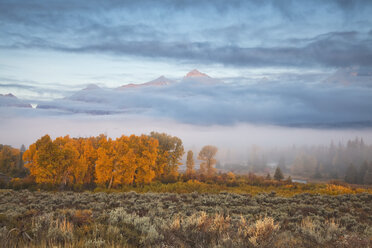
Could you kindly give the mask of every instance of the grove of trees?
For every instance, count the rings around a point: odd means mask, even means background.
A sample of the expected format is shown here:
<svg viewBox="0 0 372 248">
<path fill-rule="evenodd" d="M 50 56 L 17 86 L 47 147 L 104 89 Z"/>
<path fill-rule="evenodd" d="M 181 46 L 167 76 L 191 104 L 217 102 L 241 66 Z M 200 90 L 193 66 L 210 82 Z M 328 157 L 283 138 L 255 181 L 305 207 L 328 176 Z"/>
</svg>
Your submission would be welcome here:
<svg viewBox="0 0 372 248">
<path fill-rule="evenodd" d="M 182 142 L 179 138 L 162 133 L 157 133 L 153 132 L 149 135 L 144 135 L 138 136 L 134 135 L 128 136 L 123 135 L 115 140 L 102 135 L 96 137 L 82 138 L 59 137 L 53 140 L 47 135 L 43 136 L 30 146 L 23 156 L 25 163 L 25 167 L 29 169 L 31 177 L 34 177 L 36 183 L 59 185 L 63 187 L 75 185 L 92 185 L 96 184 L 109 188 L 121 185 L 139 185 L 149 183 L 155 179 L 164 180 L 176 180 L 178 175 L 178 168 L 181 159 L 184 153 Z"/>
<path fill-rule="evenodd" d="M 108 189 L 125 185 L 130 185 L 134 186 L 147 184 L 155 180 L 167 183 L 180 180 L 179 169 L 184 152 L 182 140 L 176 137 L 163 133 L 151 132 L 150 135 L 137 135 L 124 136 L 114 139 L 101 135 L 94 137 L 83 138 L 59 137 L 53 140 L 49 135 L 45 135 L 29 146 L 29 149 L 24 152 L 23 157 L 25 167 L 29 170 L 30 175 L 36 183 L 41 184 L 57 186 L 61 189 L 75 187 L 93 187 L 97 185 Z M 215 168 L 217 148 L 213 146 L 205 146 L 200 152 L 198 158 L 202 161 L 199 172 L 205 177 L 212 177 L 215 173 Z M 196 179 L 195 163 L 192 151 L 188 151 L 186 176 L 190 179 Z M 19 154 L 14 151 L 14 163 L 19 163 Z"/>
</svg>

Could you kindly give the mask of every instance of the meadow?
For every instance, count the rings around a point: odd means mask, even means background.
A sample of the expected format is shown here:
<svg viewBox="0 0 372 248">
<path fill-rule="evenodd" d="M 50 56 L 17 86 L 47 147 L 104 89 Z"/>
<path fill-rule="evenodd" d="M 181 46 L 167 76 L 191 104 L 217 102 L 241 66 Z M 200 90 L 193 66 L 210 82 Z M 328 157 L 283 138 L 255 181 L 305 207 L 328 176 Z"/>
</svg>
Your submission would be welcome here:
<svg viewBox="0 0 372 248">
<path fill-rule="evenodd" d="M 18 190 L 4 189 L 0 191 L 0 239 L 1 247 L 372 247 L 372 194 L 366 190 L 362 193 L 350 187 L 348 192 L 342 192 L 348 187 L 333 185 L 333 193 L 329 194 L 311 193 L 291 194 L 283 194 L 285 186 L 277 186 L 278 192 L 235 193 L 224 191 L 217 193 L 202 193 L 202 186 L 193 193 L 137 193 L 133 191 L 127 192 L 78 192 L 66 191 L 62 192 Z M 146 191 L 151 187 L 155 189 L 160 186 L 148 185 Z"/>
</svg>

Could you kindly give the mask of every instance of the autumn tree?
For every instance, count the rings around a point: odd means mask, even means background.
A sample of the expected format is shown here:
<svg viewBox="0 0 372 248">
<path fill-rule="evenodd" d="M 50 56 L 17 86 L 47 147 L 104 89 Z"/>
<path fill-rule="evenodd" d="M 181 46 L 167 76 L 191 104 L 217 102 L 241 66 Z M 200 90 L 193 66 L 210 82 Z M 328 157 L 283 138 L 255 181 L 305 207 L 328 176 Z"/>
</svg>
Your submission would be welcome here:
<svg viewBox="0 0 372 248">
<path fill-rule="evenodd" d="M 227 175 L 226 173 L 228 181 L 231 182 L 235 182 L 236 178 L 236 177 L 234 173 L 230 171 L 229 173 L 228 171 Z"/>
<path fill-rule="evenodd" d="M 284 180 L 284 176 L 279 166 L 278 166 L 275 171 L 274 175 L 274 179 L 278 181 L 282 180 L 283 178 Z"/>
<path fill-rule="evenodd" d="M 205 146 L 204 146 L 199 153 L 198 158 L 198 159 L 203 161 L 202 162 L 200 165 L 200 174 L 205 175 L 209 177 L 213 176 L 215 174 L 215 170 L 214 166 L 216 163 L 216 161 L 215 156 L 218 150 L 217 147 L 209 145 Z"/>
<path fill-rule="evenodd" d="M 119 138 L 115 140 L 109 139 L 101 139 L 101 145 L 97 152 L 98 156 L 96 170 L 96 182 L 99 184 L 105 184 L 109 188 L 127 184 L 142 184 L 151 182 L 155 178 L 156 172 L 156 160 L 158 152 L 158 141 L 145 135 L 139 136 L 132 135 L 129 137 L 123 135 Z"/>
<path fill-rule="evenodd" d="M 93 144 L 93 139 L 94 141 L 95 137 L 91 137 L 87 138 L 80 138 L 76 139 L 75 143 L 77 147 L 79 154 L 79 164 L 84 168 L 84 172 L 81 176 L 81 178 L 79 178 L 80 184 L 88 185 L 92 185 L 95 181 L 96 176 L 95 174 L 95 170 L 96 162 L 98 157 L 97 152 L 98 149 L 95 148 Z M 98 148 L 98 144 L 96 147 Z"/>
<path fill-rule="evenodd" d="M 149 183 L 156 177 L 156 173 L 158 168 L 157 166 L 158 150 L 159 145 L 158 140 L 144 135 L 139 136 L 131 135 L 130 138 L 130 147 L 134 154 L 134 165 L 135 171 L 133 183 L 137 185 L 140 184 L 145 184 Z"/>
<path fill-rule="evenodd" d="M 195 175 L 195 168 L 194 170 L 195 162 L 193 157 L 193 153 L 190 149 L 187 154 L 186 167 L 186 175 L 189 177 L 193 177 L 191 176 Z"/>
<path fill-rule="evenodd" d="M 28 150 L 24 152 L 23 158 L 26 162 L 26 167 L 30 169 L 30 174 L 35 178 L 36 183 L 48 183 L 64 187 L 68 185 L 83 184 L 83 179 L 87 170 L 85 164 L 81 163 L 77 140 L 72 139 L 68 136 L 63 137 L 59 137 L 52 141 L 49 135 L 45 135 L 30 146 Z"/>
<path fill-rule="evenodd" d="M 49 135 L 45 135 L 36 141 L 34 144 L 30 145 L 29 149 L 24 153 L 23 158 L 26 163 L 25 166 L 30 170 L 30 174 L 34 176 L 36 183 L 47 183 L 56 184 L 61 183 L 61 172 L 59 163 L 60 157 L 57 145 L 53 143 Z"/>
<path fill-rule="evenodd" d="M 178 176 L 178 168 L 181 164 L 181 159 L 184 153 L 184 148 L 182 144 L 182 140 L 180 138 L 163 133 L 151 132 L 150 137 L 157 139 L 159 145 L 158 150 L 158 154 L 156 164 L 156 176 L 164 181 L 176 181 Z"/>
<path fill-rule="evenodd" d="M 109 189 L 114 185 L 120 183 L 120 175 L 121 177 L 120 171 L 116 162 L 117 156 L 116 151 L 114 147 L 114 142 L 111 138 L 107 139 L 105 138 L 100 140 L 100 146 L 97 151 L 96 172 L 96 182 L 99 184 L 106 184 Z"/>
<path fill-rule="evenodd" d="M 53 142 L 58 148 L 58 152 L 56 155 L 58 159 L 59 166 L 58 169 L 61 179 L 61 187 L 64 187 L 68 185 L 75 185 L 73 184 L 81 185 L 83 184 L 83 180 L 87 172 L 87 164 L 83 162 L 80 158 L 79 147 L 79 143 L 77 139 L 72 139 L 68 136 L 60 137 L 56 138 Z"/>
</svg>

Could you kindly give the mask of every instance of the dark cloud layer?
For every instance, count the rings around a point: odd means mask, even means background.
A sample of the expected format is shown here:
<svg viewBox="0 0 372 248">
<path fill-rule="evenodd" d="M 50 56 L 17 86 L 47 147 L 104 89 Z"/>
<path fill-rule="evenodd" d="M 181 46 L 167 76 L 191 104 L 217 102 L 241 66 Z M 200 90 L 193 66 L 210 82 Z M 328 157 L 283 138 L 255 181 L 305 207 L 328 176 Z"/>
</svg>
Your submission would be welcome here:
<svg viewBox="0 0 372 248">
<path fill-rule="evenodd" d="M 341 67 L 355 65 L 368 66 L 372 64 L 372 37 L 370 29 L 365 29 L 372 24 L 370 15 L 372 8 L 371 1 L 265 1 L 147 1 L 47 1 L 10 1 L 0 0 L 1 39 L 0 48 L 5 49 L 33 48 L 78 53 L 105 53 L 118 56 L 126 55 L 159 59 L 169 59 L 173 61 L 188 61 L 194 63 L 216 63 L 233 66 L 288 66 L 299 67 L 314 66 Z"/>
<path fill-rule="evenodd" d="M 372 37 L 362 40 L 355 39 L 346 34 L 330 33 L 317 38 L 308 44 L 302 47 L 291 47 L 247 48 L 236 46 L 227 46 L 217 47 L 210 43 L 194 42 L 187 43 L 179 42 L 143 41 L 109 42 L 90 44 L 76 47 L 60 45 L 41 40 L 33 41 L 26 43 L 20 42 L 11 46 L 2 46 L 9 48 L 32 48 L 49 49 L 67 52 L 78 53 L 107 53 L 115 55 L 129 55 L 153 58 L 169 58 L 179 60 L 186 60 L 201 63 L 220 63 L 225 65 L 263 67 L 264 66 L 293 66 L 297 67 L 314 66 L 320 66 L 343 67 L 359 65 L 360 66 L 372 66 Z"/>
</svg>

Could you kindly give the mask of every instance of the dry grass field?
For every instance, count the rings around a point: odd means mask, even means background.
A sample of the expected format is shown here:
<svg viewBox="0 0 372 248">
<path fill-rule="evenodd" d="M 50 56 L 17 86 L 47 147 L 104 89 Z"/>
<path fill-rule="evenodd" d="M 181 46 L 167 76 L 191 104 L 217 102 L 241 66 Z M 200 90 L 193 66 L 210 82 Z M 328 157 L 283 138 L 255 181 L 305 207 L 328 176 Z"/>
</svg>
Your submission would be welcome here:
<svg viewBox="0 0 372 248">
<path fill-rule="evenodd" d="M 194 193 L 183 194 L 169 193 L 140 193 L 131 192 L 123 193 L 61 192 L 0 190 L 0 239 L 1 247 L 372 247 L 372 194 L 367 193 L 338 195 L 300 194 L 289 197 L 280 197 L 273 192 L 254 195 L 222 192 L 218 194 Z"/>
</svg>

